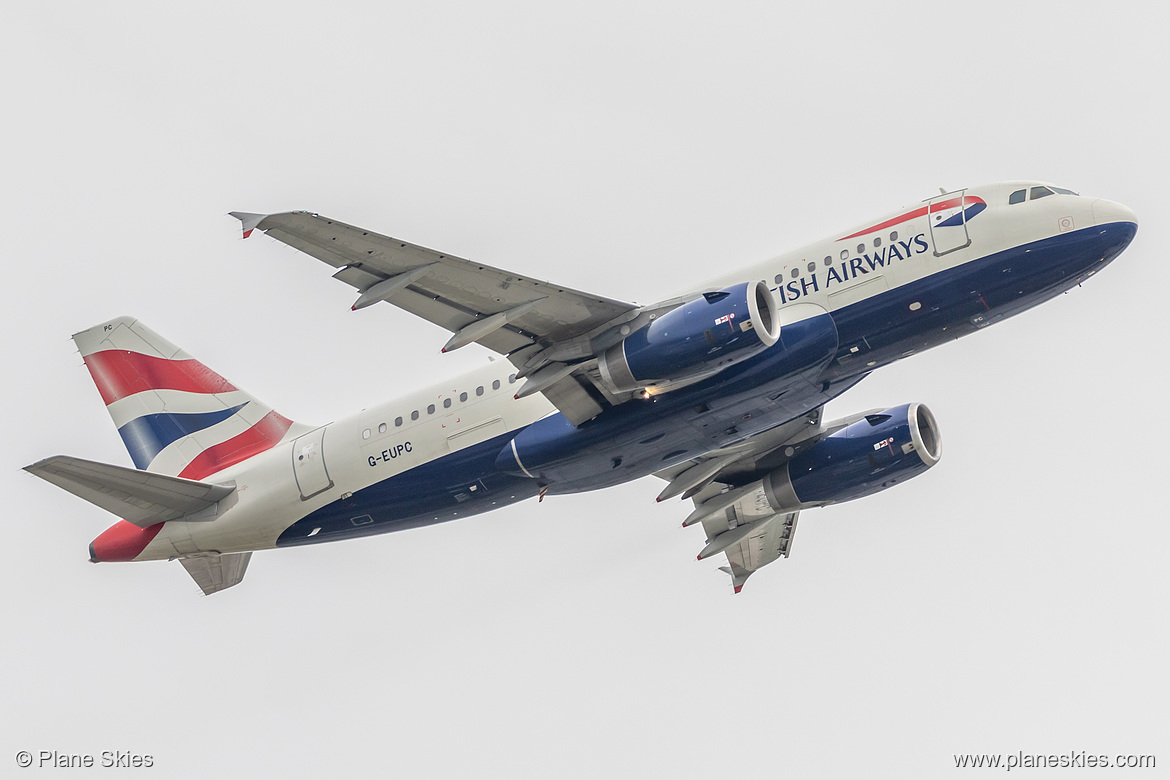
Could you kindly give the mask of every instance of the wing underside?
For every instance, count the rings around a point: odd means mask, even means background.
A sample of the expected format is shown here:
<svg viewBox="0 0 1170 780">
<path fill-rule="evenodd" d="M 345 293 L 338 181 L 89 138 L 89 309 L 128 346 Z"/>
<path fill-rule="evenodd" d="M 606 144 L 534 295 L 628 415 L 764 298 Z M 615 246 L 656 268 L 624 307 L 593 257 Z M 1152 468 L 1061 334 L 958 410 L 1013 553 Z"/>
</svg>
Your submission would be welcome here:
<svg viewBox="0 0 1170 780">
<path fill-rule="evenodd" d="M 702 521 L 708 539 L 715 539 L 721 535 L 746 527 L 751 529 L 746 536 L 725 549 L 728 566 L 720 568 L 731 576 L 735 593 L 739 593 L 748 577 L 756 571 L 782 557 L 787 558 L 790 554 L 799 511 L 778 513 L 770 507 L 761 489 L 739 500 L 720 515 Z"/>
<path fill-rule="evenodd" d="M 232 212 L 243 224 L 246 237 L 254 228 L 337 269 L 334 277 L 358 290 L 355 311 L 383 300 L 452 332 L 444 352 L 475 342 L 510 358 L 522 378 L 529 377 L 529 392 L 541 392 L 575 424 L 594 417 L 608 404 L 617 401 L 587 377 L 597 364 L 590 340 L 637 317 L 640 310 L 636 305 L 560 286 L 422 247 L 308 212 L 301 211 L 267 215 Z"/>
<path fill-rule="evenodd" d="M 730 575 L 735 593 L 739 593 L 748 578 L 762 567 L 790 555 L 799 513 L 796 508 L 778 510 L 771 505 L 760 481 L 767 473 L 784 465 L 789 459 L 840 427 L 842 420 L 828 427 L 821 425 L 822 409 L 816 409 L 806 415 L 750 438 L 739 444 L 709 453 L 655 474 L 669 483 L 659 496 L 660 501 L 678 495 L 692 500 L 695 509 L 684 525 L 700 522 L 706 534 L 706 546 L 699 555 L 700 559 L 723 553 L 728 563 L 719 569 Z"/>
</svg>

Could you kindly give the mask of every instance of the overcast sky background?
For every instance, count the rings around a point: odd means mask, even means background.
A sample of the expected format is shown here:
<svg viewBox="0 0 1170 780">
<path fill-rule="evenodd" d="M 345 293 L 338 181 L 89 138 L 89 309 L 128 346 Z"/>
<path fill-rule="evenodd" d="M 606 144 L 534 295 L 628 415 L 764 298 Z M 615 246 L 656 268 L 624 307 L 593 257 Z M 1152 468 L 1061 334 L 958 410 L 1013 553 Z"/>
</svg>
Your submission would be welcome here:
<svg viewBox="0 0 1170 780">
<path fill-rule="evenodd" d="M 24 4 L 6 9 L 0 44 L 5 79 L 0 230 L 8 424 L 0 480 L 6 498 L 0 669 L 0 774 L 8 776 L 18 749 L 153 754 L 156 776 L 407 777 L 944 777 L 958 752 L 1151 754 L 1170 767 L 1165 365 L 1166 253 L 1159 245 L 1167 193 L 1167 6 L 1151 3 L 627 3 L 302 3 Z M 612 297 L 645 302 L 733 266 L 747 265 L 949 188 L 1032 177 L 1131 205 L 1142 220 L 1137 240 L 1106 273 L 1040 309 L 877 373 L 828 408 L 830 417 L 917 400 L 929 404 L 942 427 L 944 458 L 929 474 L 871 499 L 803 514 L 791 557 L 757 573 L 737 597 L 715 561 L 695 562 L 703 532 L 678 527 L 687 505 L 653 502 L 662 485 L 650 478 L 605 492 L 535 501 L 451 524 L 339 544 L 257 553 L 241 586 L 206 599 L 177 563 L 89 565 L 86 547 L 114 518 L 19 469 L 57 453 L 131 465 L 68 336 L 119 314 L 133 315 L 289 417 L 320 424 L 484 362 L 485 349 L 438 354 L 447 334 L 388 305 L 350 313 L 353 293 L 320 263 L 259 235 L 243 242 L 229 211 L 311 210 L 427 246 Z"/>
</svg>

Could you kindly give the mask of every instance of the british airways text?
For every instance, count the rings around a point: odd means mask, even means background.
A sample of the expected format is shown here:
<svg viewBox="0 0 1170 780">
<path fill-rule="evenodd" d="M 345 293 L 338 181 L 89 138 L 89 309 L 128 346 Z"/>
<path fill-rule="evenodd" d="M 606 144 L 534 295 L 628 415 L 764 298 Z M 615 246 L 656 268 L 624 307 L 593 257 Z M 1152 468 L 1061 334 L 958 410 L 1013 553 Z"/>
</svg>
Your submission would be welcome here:
<svg viewBox="0 0 1170 780">
<path fill-rule="evenodd" d="M 819 269 L 783 284 L 781 278 L 777 279 L 777 290 L 782 303 L 787 303 L 813 292 L 818 292 L 823 288 L 828 289 L 835 285 L 843 284 L 862 275 L 866 275 L 893 262 L 926 252 L 930 248 L 923 232 L 906 241 L 898 241 L 881 248 L 874 248 L 871 252 L 845 260 L 834 266 L 829 267 L 823 277 L 817 276 L 822 273 Z"/>
</svg>

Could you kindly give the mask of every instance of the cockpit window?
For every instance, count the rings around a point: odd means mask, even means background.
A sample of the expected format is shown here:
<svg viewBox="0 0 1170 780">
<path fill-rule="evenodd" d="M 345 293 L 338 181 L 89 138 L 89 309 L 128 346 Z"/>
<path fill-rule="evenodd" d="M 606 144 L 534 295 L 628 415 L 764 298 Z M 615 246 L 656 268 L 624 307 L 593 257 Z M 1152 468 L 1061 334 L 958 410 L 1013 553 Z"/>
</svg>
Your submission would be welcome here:
<svg viewBox="0 0 1170 780">
<path fill-rule="evenodd" d="M 1024 189 L 1020 189 L 1012 193 L 1009 198 L 1009 204 L 1017 204 L 1025 201 L 1027 191 Z"/>
<path fill-rule="evenodd" d="M 1052 190 L 1059 194 L 1071 195 L 1075 196 L 1079 194 L 1071 190 L 1064 188 L 1052 186 Z"/>
<path fill-rule="evenodd" d="M 1045 186 L 1031 187 L 1030 199 L 1035 200 L 1055 194 L 1052 189 Z"/>
</svg>

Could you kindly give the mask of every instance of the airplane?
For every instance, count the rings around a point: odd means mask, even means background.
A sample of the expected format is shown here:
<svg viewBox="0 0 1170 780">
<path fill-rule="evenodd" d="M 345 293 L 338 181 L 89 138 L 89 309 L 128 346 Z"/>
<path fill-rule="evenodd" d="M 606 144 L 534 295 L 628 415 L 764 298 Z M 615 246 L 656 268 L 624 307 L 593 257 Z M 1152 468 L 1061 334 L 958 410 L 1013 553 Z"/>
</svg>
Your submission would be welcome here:
<svg viewBox="0 0 1170 780">
<path fill-rule="evenodd" d="M 987 327 L 1080 285 L 1119 255 L 1136 235 L 1137 219 L 1129 207 L 1041 182 L 1020 180 L 941 193 L 764 262 L 725 274 L 673 297 L 645 306 L 575 290 L 435 251 L 304 211 L 265 215 L 234 211 L 246 237 L 257 230 L 330 265 L 336 279 L 356 289 L 355 312 L 385 301 L 450 331 L 443 353 L 476 343 L 507 358 L 327 425 L 291 421 L 131 317 L 118 317 L 72 336 L 130 455 L 134 469 L 61 455 L 36 462 L 26 470 L 122 518 L 88 546 L 92 563 L 178 559 L 206 595 L 240 583 L 254 551 L 356 538 L 464 518 L 535 497 L 594 490 L 653 475 L 666 482 L 657 499 L 690 501 L 682 526 L 700 525 L 706 534 L 697 558 L 724 556 L 735 594 L 759 568 L 790 555 L 799 512 L 872 495 L 930 470 L 940 460 L 941 430 L 927 406 L 914 402 L 823 421 L 822 407 L 878 368 Z"/>
</svg>

